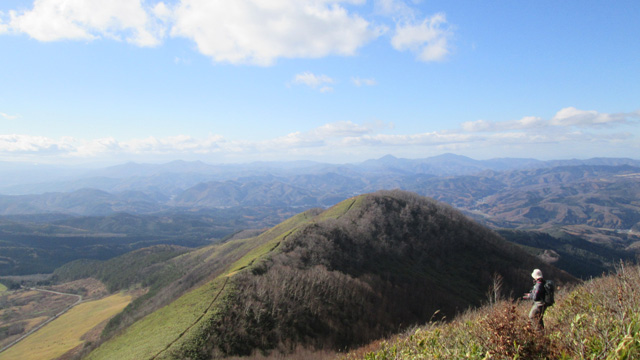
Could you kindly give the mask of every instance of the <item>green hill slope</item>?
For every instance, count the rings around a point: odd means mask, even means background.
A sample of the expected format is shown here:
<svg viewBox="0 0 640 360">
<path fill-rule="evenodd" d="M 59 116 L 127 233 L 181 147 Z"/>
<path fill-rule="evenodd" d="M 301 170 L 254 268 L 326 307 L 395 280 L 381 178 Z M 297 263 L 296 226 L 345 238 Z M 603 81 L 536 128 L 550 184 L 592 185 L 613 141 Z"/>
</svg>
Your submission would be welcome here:
<svg viewBox="0 0 640 360">
<path fill-rule="evenodd" d="M 226 287 L 227 279 L 235 273 L 253 264 L 255 260 L 267 253 L 298 226 L 314 216 L 317 211 L 307 211 L 288 220 L 255 238 L 235 240 L 226 243 L 209 246 L 176 258 L 178 264 L 190 263 L 196 258 L 197 266 L 190 266 L 190 272 L 205 269 L 210 281 L 188 292 L 169 304 L 149 314 L 106 342 L 89 355 L 87 359 L 134 359 L 171 358 L 175 352 L 182 354 L 192 352 L 190 348 L 197 344 L 197 335 L 204 321 L 215 315 L 220 305 L 222 291 L 232 287 Z M 167 296 L 170 290 L 166 290 L 157 297 Z M 186 281 L 190 274 L 189 273 L 181 280 Z M 154 302 L 153 298 L 146 301 Z"/>
<path fill-rule="evenodd" d="M 308 211 L 292 218 L 255 238 L 235 240 L 171 258 L 176 264 L 198 257 L 198 268 L 207 268 L 206 274 L 195 288 L 123 329 L 91 353 L 88 359 L 111 359 L 216 358 L 228 355 L 247 355 L 256 350 L 267 351 L 277 349 L 285 353 L 300 345 L 320 349 L 342 349 L 355 346 L 392 333 L 403 327 L 428 321 L 437 312 L 450 318 L 471 306 L 479 305 L 487 299 L 487 293 L 497 273 L 503 278 L 503 292 L 520 294 L 529 288 L 531 270 L 537 266 L 561 283 L 574 281 L 573 277 L 545 264 L 449 207 L 433 200 L 405 192 L 387 191 L 349 199 L 325 211 Z"/>
</svg>

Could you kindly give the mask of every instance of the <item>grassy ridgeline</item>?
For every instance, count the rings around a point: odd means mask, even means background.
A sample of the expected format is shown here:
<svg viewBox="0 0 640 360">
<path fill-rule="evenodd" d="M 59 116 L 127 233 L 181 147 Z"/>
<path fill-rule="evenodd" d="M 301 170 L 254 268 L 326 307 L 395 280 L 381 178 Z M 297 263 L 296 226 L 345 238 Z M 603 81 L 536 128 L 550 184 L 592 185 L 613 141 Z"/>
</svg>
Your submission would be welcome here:
<svg viewBox="0 0 640 360">
<path fill-rule="evenodd" d="M 190 283 L 194 273 L 201 272 L 196 278 L 208 276 L 213 273 L 220 272 L 219 276 L 186 292 L 179 297 L 157 311 L 152 312 L 129 327 L 123 326 L 117 331 L 113 331 L 114 336 L 88 355 L 86 359 L 147 359 L 155 356 L 159 359 L 169 358 L 180 359 L 186 358 L 200 346 L 199 339 L 204 325 L 219 312 L 220 303 L 224 297 L 217 301 L 218 294 L 223 293 L 226 278 L 247 267 L 257 259 L 265 255 L 288 234 L 300 224 L 304 223 L 317 214 L 313 211 L 308 211 L 295 216 L 255 238 L 232 240 L 226 243 L 213 245 L 176 257 L 177 265 L 187 266 L 187 275 L 177 282 Z M 154 303 L 156 297 L 150 297 L 134 308 L 124 317 L 135 318 L 151 305 L 145 303 Z M 196 267 L 202 267 L 208 269 L 205 273 Z"/>
<path fill-rule="evenodd" d="M 640 359 L 640 267 L 619 268 L 617 274 L 591 280 L 569 291 L 560 291 L 555 306 L 548 309 L 545 318 L 546 329 L 544 334 L 537 333 L 531 327 L 526 316 L 530 306 L 529 302 L 512 303 L 504 301 L 468 312 L 449 323 L 434 323 L 408 331 L 392 339 L 376 342 L 341 357 L 342 360 L 366 359 L 371 360 L 402 359 L 432 359 L 437 358 L 456 359 Z"/>
</svg>

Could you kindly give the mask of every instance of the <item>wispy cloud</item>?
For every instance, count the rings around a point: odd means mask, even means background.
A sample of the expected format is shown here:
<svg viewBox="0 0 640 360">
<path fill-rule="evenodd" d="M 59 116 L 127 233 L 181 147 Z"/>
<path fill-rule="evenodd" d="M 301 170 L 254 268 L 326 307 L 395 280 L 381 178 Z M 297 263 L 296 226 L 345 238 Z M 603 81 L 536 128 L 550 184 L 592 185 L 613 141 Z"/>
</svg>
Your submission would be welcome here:
<svg viewBox="0 0 640 360">
<path fill-rule="evenodd" d="M 550 122 L 551 125 L 558 126 L 594 127 L 595 126 L 607 126 L 628 123 L 634 119 L 636 120 L 640 119 L 640 115 L 638 112 L 632 113 L 622 113 L 612 114 L 600 113 L 594 110 L 587 111 L 577 109 L 573 107 L 568 107 L 559 111 Z"/>
<path fill-rule="evenodd" d="M 354 85 L 358 87 L 363 86 L 373 86 L 377 85 L 377 81 L 375 79 L 371 78 L 366 78 L 364 79 L 356 77 L 351 77 L 351 81 Z"/>
<path fill-rule="evenodd" d="M 4 22 L 4 14 L 1 10 L 0 13 L 0 35 L 9 31 L 9 27 L 7 23 L 6 25 Z"/>
<path fill-rule="evenodd" d="M 73 141 L 69 138 L 53 139 L 41 136 L 19 135 L 0 135 L 0 153 L 11 154 L 24 154 L 49 155 L 64 155 L 74 151 Z"/>
<path fill-rule="evenodd" d="M 295 132 L 276 138 L 257 141 L 234 140 L 230 141 L 219 135 L 212 135 L 202 138 L 197 138 L 185 135 L 180 135 L 164 138 L 150 137 L 120 141 L 110 137 L 91 140 L 87 140 L 70 137 L 65 137 L 57 139 L 39 136 L 21 135 L 0 135 L 0 154 L 6 154 L 76 157 L 83 158 L 118 155 L 137 155 L 152 154 L 157 155 L 170 154 L 174 155 L 187 154 L 207 154 L 218 153 L 229 154 L 238 153 L 251 154 L 258 151 L 283 152 L 300 148 L 316 148 L 326 146 L 340 139 L 358 137 L 368 134 L 386 125 L 379 123 L 375 123 L 363 125 L 345 121 L 326 124 L 306 132 Z"/>
<path fill-rule="evenodd" d="M 496 122 L 481 120 L 462 123 L 461 127 L 464 132 L 500 132 L 516 130 L 546 129 L 551 128 L 589 128 L 606 126 L 611 127 L 617 125 L 626 124 L 640 120 L 640 112 L 610 114 L 606 113 L 600 113 L 594 110 L 587 111 L 577 109 L 573 107 L 567 107 L 558 111 L 552 119 L 543 119 L 539 117 L 530 116 L 524 117 L 519 120 Z"/>
<path fill-rule="evenodd" d="M 452 43 L 455 27 L 448 23 L 444 12 L 428 15 L 422 14 L 416 5 L 420 0 L 409 1 L 397 0 L 374 0 L 374 6 L 375 12 L 383 16 L 388 16 L 392 18 L 395 26 L 391 40 L 391 44 L 397 51 L 409 51 L 415 54 L 417 59 L 424 62 L 442 61 L 450 55 L 453 47 Z"/>
<path fill-rule="evenodd" d="M 18 118 L 20 116 L 15 115 L 11 115 L 4 113 L 0 112 L 0 117 L 1 117 L 7 120 L 14 120 Z"/>
<path fill-rule="evenodd" d="M 330 77 L 326 75 L 316 75 L 310 72 L 304 72 L 296 75 L 292 81 L 293 84 L 301 85 L 305 85 L 314 89 L 318 89 L 322 92 L 328 92 L 334 89 L 328 84 L 334 84 L 335 80 Z"/>
<path fill-rule="evenodd" d="M 374 0 L 374 8 L 377 13 L 382 15 L 405 19 L 412 18 L 416 17 L 417 10 L 413 7 L 409 6 L 405 1 L 399 0 Z"/>
<path fill-rule="evenodd" d="M 175 57 L 174 58 L 174 63 L 177 65 L 189 65 L 191 64 L 191 60 L 188 58 L 182 58 L 177 56 Z"/>
<path fill-rule="evenodd" d="M 404 20 L 399 22 L 396 26 L 395 33 L 391 41 L 392 46 L 397 50 L 402 51 L 408 50 L 416 54 L 418 60 L 427 62 L 444 60 L 451 52 L 450 40 L 452 36 L 452 30 L 447 22 L 445 13 L 438 13 L 419 22 L 412 20 Z"/>
<path fill-rule="evenodd" d="M 517 130 L 538 128 L 547 127 L 549 122 L 538 117 L 528 116 L 519 120 L 499 122 L 480 120 L 468 122 L 464 122 L 461 126 L 462 130 L 468 132 L 497 132 L 513 130 Z"/>
<path fill-rule="evenodd" d="M 169 156 L 175 158 L 216 155 L 217 159 L 254 159 L 257 155 L 261 158 L 289 159 L 293 156 L 311 158 L 332 155 L 343 160 L 346 154 L 362 154 L 369 157 L 374 153 L 385 152 L 422 154 L 429 149 L 433 151 L 453 151 L 473 149 L 474 153 L 484 148 L 499 148 L 506 152 L 516 149 L 536 149 L 536 155 L 543 148 L 549 149 L 550 155 L 557 154 L 552 150 L 561 147 L 596 149 L 601 145 L 640 149 L 640 142 L 631 133 L 610 131 L 617 126 L 634 126 L 640 119 L 640 112 L 612 114 L 566 108 L 561 110 L 551 119 L 529 116 L 519 120 L 500 122 L 480 121 L 463 123 L 458 129 L 404 134 L 393 133 L 393 124 L 381 122 L 359 124 L 349 121 L 331 122 L 303 132 L 293 132 L 274 138 L 251 141 L 239 139 L 228 139 L 220 135 L 197 137 L 183 135 L 161 138 L 151 136 L 139 139 L 119 140 L 112 138 L 103 138 L 90 140 L 67 137 L 55 139 L 40 136 L 20 135 L 0 135 L 0 157 L 37 157 L 94 159 L 103 158 L 130 158 L 152 156 Z M 602 133 L 602 126 L 606 124 L 609 131 Z"/>
<path fill-rule="evenodd" d="M 275 149 L 290 149 L 315 147 L 315 148 L 328 146 L 337 142 L 341 142 L 343 139 L 356 138 L 369 134 L 379 128 L 384 127 L 384 124 L 380 123 L 364 124 L 360 125 L 349 121 L 340 121 L 342 122 L 329 123 L 306 132 L 296 132 L 288 134 L 284 136 L 256 143 L 263 151 L 267 151 Z"/>
</svg>

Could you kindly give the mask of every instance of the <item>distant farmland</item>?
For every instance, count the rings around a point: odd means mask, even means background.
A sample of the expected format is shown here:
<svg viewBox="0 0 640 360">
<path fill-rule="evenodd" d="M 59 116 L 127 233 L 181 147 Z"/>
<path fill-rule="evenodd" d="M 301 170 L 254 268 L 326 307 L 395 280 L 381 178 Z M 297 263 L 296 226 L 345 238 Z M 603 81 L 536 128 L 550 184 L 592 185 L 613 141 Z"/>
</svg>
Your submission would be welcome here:
<svg viewBox="0 0 640 360">
<path fill-rule="evenodd" d="M 44 327 L 9 349 L 0 354 L 0 360 L 11 359 L 36 360 L 54 359 L 84 343 L 83 336 L 99 324 L 120 312 L 132 299 L 130 295 L 117 294 L 98 300 L 81 303 Z"/>
</svg>

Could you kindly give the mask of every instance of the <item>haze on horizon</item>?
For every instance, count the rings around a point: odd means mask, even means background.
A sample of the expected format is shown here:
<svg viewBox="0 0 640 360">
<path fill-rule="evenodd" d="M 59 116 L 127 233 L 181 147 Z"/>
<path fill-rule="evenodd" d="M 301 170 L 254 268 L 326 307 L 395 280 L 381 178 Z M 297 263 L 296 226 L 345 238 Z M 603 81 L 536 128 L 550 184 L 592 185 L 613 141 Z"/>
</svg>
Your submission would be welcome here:
<svg viewBox="0 0 640 360">
<path fill-rule="evenodd" d="M 520 157 L 544 160 L 601 157 L 638 157 L 640 146 L 640 3 L 632 0 L 612 2 L 555 1 L 520 2 L 498 1 L 492 3 L 407 0 L 280 0 L 267 2 L 255 0 L 114 0 L 107 2 L 92 0 L 7 0 L 0 7 L 0 161 L 60 164 L 82 163 L 163 162 L 179 159 L 218 163 L 287 160 L 309 160 L 339 163 L 356 162 L 388 155 L 407 158 L 424 158 L 450 152 L 477 159 Z"/>
</svg>

